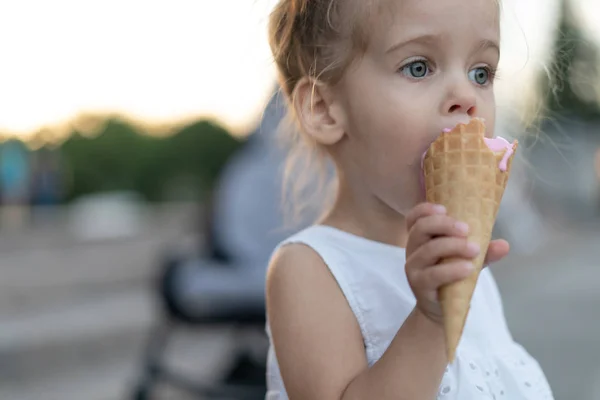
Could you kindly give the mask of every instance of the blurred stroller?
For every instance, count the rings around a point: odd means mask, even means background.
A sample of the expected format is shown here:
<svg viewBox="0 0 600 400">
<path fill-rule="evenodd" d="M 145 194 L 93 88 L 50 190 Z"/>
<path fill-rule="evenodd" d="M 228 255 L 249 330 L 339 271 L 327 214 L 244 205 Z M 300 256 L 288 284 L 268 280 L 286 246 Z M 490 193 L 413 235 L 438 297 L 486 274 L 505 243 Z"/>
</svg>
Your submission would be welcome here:
<svg viewBox="0 0 600 400">
<path fill-rule="evenodd" d="M 267 106 L 259 128 L 252 134 L 239 152 L 233 156 L 224 170 L 215 191 L 209 211 L 205 254 L 200 257 L 174 252 L 163 259 L 158 287 L 165 316 L 163 322 L 152 332 L 143 357 L 142 373 L 133 396 L 134 400 L 149 400 L 157 382 L 165 382 L 183 389 L 200 398 L 265 399 L 266 346 L 264 356 L 256 357 L 250 348 L 239 348 L 232 370 L 217 385 L 202 385 L 167 369 L 164 359 L 166 345 L 176 324 L 196 326 L 221 325 L 236 326 L 242 333 L 258 329 L 263 332 L 265 324 L 265 307 L 264 296 L 266 267 L 271 253 L 277 244 L 292 232 L 283 229 L 283 219 L 279 208 L 281 189 L 279 175 L 285 155 L 279 150 L 274 137 L 285 112 L 282 100 L 276 94 Z"/>
</svg>

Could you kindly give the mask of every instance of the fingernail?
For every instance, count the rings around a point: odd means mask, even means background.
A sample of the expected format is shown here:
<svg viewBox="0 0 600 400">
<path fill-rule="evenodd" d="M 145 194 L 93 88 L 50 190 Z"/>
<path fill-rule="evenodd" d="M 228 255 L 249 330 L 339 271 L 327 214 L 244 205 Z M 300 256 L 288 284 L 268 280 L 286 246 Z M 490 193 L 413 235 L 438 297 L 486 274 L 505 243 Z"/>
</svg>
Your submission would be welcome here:
<svg viewBox="0 0 600 400">
<path fill-rule="evenodd" d="M 474 253 L 479 254 L 480 250 L 480 245 L 478 244 L 473 242 L 469 242 L 468 244 L 468 248 L 470 252 Z"/>
<path fill-rule="evenodd" d="M 442 205 L 434 205 L 433 208 L 434 212 L 438 214 L 445 214 L 446 212 L 446 208 Z"/>
<path fill-rule="evenodd" d="M 466 271 L 473 271 L 474 269 L 474 264 L 469 262 L 468 262 L 464 264 L 464 267 Z"/>
<path fill-rule="evenodd" d="M 455 225 L 456 229 L 460 231 L 460 232 L 464 234 L 468 234 L 469 228 L 468 224 L 467 224 L 463 222 L 457 222 Z"/>
</svg>

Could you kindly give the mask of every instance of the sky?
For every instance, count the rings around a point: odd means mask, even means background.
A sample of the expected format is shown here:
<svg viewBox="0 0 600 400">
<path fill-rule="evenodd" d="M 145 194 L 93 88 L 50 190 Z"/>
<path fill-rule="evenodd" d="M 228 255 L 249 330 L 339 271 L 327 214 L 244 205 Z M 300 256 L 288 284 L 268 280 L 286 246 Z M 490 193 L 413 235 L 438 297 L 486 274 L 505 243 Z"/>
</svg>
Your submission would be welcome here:
<svg viewBox="0 0 600 400">
<path fill-rule="evenodd" d="M 25 136 L 43 127 L 58 126 L 81 114 L 118 113 L 151 123 L 165 123 L 207 116 L 217 119 L 233 131 L 248 131 L 257 120 L 274 84 L 274 69 L 266 38 L 266 20 L 275 0 L 33 0 L 5 1 L 0 3 L 0 132 Z M 554 0 L 504 0 L 503 51 L 498 96 L 505 103 L 520 108 L 521 92 L 514 89 L 530 83 L 534 73 L 545 64 L 556 9 Z M 599 0 L 575 0 L 586 10 L 580 16 L 585 19 L 591 37 L 600 38 L 599 8 Z"/>
</svg>

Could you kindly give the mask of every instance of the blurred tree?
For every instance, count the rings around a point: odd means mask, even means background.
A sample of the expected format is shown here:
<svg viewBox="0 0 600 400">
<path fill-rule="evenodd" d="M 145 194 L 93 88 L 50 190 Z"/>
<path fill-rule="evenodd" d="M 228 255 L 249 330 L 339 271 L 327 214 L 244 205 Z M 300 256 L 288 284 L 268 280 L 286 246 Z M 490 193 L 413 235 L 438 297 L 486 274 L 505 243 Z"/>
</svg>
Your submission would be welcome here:
<svg viewBox="0 0 600 400">
<path fill-rule="evenodd" d="M 163 200 L 165 196 L 178 197 L 168 193 L 173 187 L 173 182 L 179 181 L 191 192 L 200 195 L 211 187 L 224 164 L 241 143 L 220 126 L 207 121 L 201 121 L 184 127 L 172 135 L 163 138 L 153 137 L 145 134 L 136 127 L 117 118 L 109 118 L 97 136 L 86 136 L 76 131 L 62 144 L 61 149 L 70 172 L 70 181 L 67 198 L 72 199 L 82 195 L 96 192 L 128 190 L 136 191 L 151 201 Z"/>
<path fill-rule="evenodd" d="M 219 173 L 232 153 L 236 151 L 242 142 L 232 136 L 223 127 L 208 121 L 199 121 L 183 127 L 172 135 L 155 143 L 152 154 L 152 163 L 147 163 L 144 175 L 140 181 L 141 189 L 152 200 L 163 199 L 174 194 L 164 193 L 170 190 L 182 190 L 178 186 L 184 185 L 189 186 L 186 191 L 201 195 L 212 187 Z"/>
<path fill-rule="evenodd" d="M 599 97 L 600 62 L 599 49 L 592 41 L 586 38 L 579 21 L 574 14 L 572 0 L 561 0 L 561 15 L 556 33 L 556 40 L 553 48 L 554 60 L 548 72 L 544 74 L 542 82 L 545 93 L 547 108 L 550 115 L 571 115 L 586 118 L 600 118 Z"/>
<path fill-rule="evenodd" d="M 87 137 L 75 131 L 61 146 L 67 163 L 71 172 L 71 185 L 68 198 L 72 198 L 85 194 L 99 191 L 128 190 L 134 189 L 136 177 L 139 173 L 140 166 L 144 152 L 144 139 L 134 127 L 118 119 L 109 119 L 96 137 Z"/>
</svg>

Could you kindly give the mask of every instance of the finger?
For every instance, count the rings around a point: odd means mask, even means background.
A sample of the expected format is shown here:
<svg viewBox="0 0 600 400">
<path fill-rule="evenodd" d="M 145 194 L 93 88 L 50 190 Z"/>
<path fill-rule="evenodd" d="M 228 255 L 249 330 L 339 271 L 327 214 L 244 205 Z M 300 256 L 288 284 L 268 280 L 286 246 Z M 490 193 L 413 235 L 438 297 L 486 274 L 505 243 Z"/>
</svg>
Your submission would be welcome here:
<svg viewBox="0 0 600 400">
<path fill-rule="evenodd" d="M 494 240 L 490 242 L 484 264 L 485 265 L 499 261 L 508 255 L 510 251 L 510 245 L 506 240 L 500 239 L 498 240 Z"/>
<path fill-rule="evenodd" d="M 408 254 L 411 254 L 413 250 L 417 249 L 429 241 L 434 237 L 441 236 L 449 236 L 466 237 L 469 229 L 468 225 L 453 218 L 446 215 L 431 215 L 429 216 L 423 217 L 416 221 L 409 233 L 409 235 L 406 249 Z"/>
<path fill-rule="evenodd" d="M 445 214 L 447 210 L 443 206 L 430 203 L 421 203 L 413 208 L 407 215 L 406 218 L 407 230 L 410 231 L 417 220 L 424 217 L 429 215 L 440 214 Z"/>
<path fill-rule="evenodd" d="M 468 260 L 475 258 L 480 252 L 479 244 L 468 242 L 465 238 L 449 237 L 440 237 L 429 241 L 412 253 L 407 262 L 410 267 L 415 266 L 418 268 L 429 267 L 438 264 L 440 260 L 447 258 L 462 258 Z"/>
<path fill-rule="evenodd" d="M 424 269 L 414 271 L 411 277 L 411 285 L 422 290 L 436 290 L 441 286 L 449 284 L 466 278 L 474 272 L 474 268 L 472 263 L 468 261 L 455 261 L 450 263 L 440 264 Z"/>
</svg>

